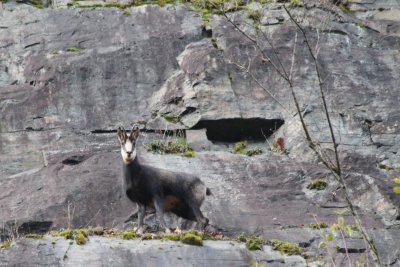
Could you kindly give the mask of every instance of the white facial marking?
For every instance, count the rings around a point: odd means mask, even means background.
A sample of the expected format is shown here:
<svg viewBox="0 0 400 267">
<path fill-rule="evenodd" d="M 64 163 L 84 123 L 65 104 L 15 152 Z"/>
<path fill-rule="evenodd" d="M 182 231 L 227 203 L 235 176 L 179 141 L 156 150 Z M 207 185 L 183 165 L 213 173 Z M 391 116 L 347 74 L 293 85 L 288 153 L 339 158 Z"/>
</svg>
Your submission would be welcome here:
<svg viewBox="0 0 400 267">
<path fill-rule="evenodd" d="M 135 159 L 136 157 L 136 150 L 131 140 L 127 139 L 125 143 L 125 144 L 122 145 L 121 149 L 121 153 L 124 163 L 129 163 Z"/>
</svg>

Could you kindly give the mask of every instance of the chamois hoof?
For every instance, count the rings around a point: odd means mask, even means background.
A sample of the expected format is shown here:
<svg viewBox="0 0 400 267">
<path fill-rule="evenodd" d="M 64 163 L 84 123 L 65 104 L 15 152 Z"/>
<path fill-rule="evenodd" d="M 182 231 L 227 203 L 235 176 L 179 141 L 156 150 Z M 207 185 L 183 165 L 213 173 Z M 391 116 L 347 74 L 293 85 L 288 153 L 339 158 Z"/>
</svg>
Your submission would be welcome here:
<svg viewBox="0 0 400 267">
<path fill-rule="evenodd" d="M 143 236 L 144 229 L 142 228 L 144 227 L 140 227 L 136 230 L 136 234 L 139 236 Z"/>
</svg>

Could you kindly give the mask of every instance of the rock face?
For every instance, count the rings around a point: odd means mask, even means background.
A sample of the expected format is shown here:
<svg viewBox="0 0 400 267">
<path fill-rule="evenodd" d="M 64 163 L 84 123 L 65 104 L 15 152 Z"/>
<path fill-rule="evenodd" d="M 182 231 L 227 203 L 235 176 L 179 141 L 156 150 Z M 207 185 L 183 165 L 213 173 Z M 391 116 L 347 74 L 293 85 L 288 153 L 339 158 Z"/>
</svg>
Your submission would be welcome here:
<svg viewBox="0 0 400 267">
<path fill-rule="evenodd" d="M 228 241 L 205 241 L 202 247 L 187 245 L 171 241 L 144 241 L 134 240 L 124 241 L 114 238 L 92 237 L 88 243 L 83 246 L 72 244 L 62 238 L 45 237 L 43 240 L 21 239 L 4 253 L 0 254 L 0 266 L 117 266 L 209 266 L 210 262 L 214 266 L 248 266 L 255 263 L 264 264 L 271 266 L 307 266 L 304 258 L 295 255 L 291 256 L 282 255 L 276 251 L 272 251 L 270 247 L 265 246 L 263 251 L 256 251 L 252 252 L 246 249 L 244 245 Z M 20 252 L 30 256 L 23 258 L 19 257 Z"/>
<path fill-rule="evenodd" d="M 341 215 L 349 226 L 353 224 L 342 190 L 329 172 L 308 148 L 288 86 L 267 59 L 263 59 L 251 40 L 243 36 L 224 16 L 213 15 L 207 23 L 189 5 L 145 6 L 128 8 L 124 12 L 115 8 L 39 10 L 9 3 L 0 13 L 0 188 L 0 236 L 2 241 L 30 232 L 46 232 L 52 229 L 94 226 L 125 228 L 132 225 L 123 223 L 136 208 L 127 200 L 121 186 L 121 162 L 115 128 L 137 122 L 144 130 L 137 149 L 144 163 L 160 168 L 191 173 L 200 177 L 212 191 L 201 209 L 214 227 L 230 237 L 242 232 L 303 244 L 314 260 L 322 256 L 326 264 L 332 259 L 317 245 L 330 230 L 311 230 L 305 226 L 318 220 L 334 225 Z M 396 12 L 400 7 L 387 0 L 389 7 L 357 1 L 357 5 L 365 5 L 374 17 L 346 14 L 336 7 L 325 8 L 318 3 L 292 9 L 295 18 L 306 14 L 303 24 L 310 42 L 319 48 L 318 58 L 341 160 L 350 196 L 363 223 L 373 238 L 385 264 L 399 264 L 399 212 L 400 196 L 394 193 L 392 179 L 399 176 L 400 151 L 399 72 L 399 36 L 394 29 L 395 19 L 387 19 L 387 12 Z M 24 265 L 28 258 L 16 259 L 24 249 L 33 255 L 42 255 L 32 265 L 87 265 L 80 255 L 84 252 L 99 265 L 109 265 L 101 255 L 107 253 L 117 266 L 126 266 L 127 260 L 137 259 L 137 266 L 150 257 L 154 266 L 161 264 L 204 266 L 203 258 L 215 258 L 214 266 L 242 266 L 257 260 L 279 266 L 282 257 L 271 256 L 265 247 L 262 253 L 250 253 L 237 244 L 207 243 L 204 248 L 180 247 L 166 243 L 149 244 L 93 238 L 81 251 L 71 246 L 67 262 L 61 257 L 69 245 L 58 241 L 54 247 L 47 238 L 41 241 L 22 239 L 9 248 L 0 251 L 0 265 Z M 231 21 L 252 38 L 258 33 L 258 43 L 280 70 L 290 71 L 295 40 L 294 88 L 312 137 L 331 154 L 331 141 L 319 94 L 318 82 L 312 60 L 301 35 L 279 3 L 265 4 L 256 20 L 247 10 L 229 13 Z M 177 130 L 182 131 L 196 151 L 194 158 L 153 154 L 144 148 L 149 141 L 164 138 Z M 346 259 L 345 248 L 351 249 L 353 261 L 365 251 L 365 244 L 356 238 L 345 237 L 345 242 L 337 234 L 330 245 L 341 247 L 333 256 L 338 264 Z M 248 140 L 248 148 L 262 148 L 263 154 L 251 157 L 233 153 L 233 141 Z M 272 143 L 279 137 L 283 138 L 288 154 L 281 154 L 270 150 Z M 312 190 L 306 187 L 317 178 L 329 182 L 325 190 Z M 165 249 L 169 248 L 176 257 L 167 260 L 155 249 L 158 245 Z M 184 222 L 170 215 L 168 222 L 172 228 Z M 291 259 L 299 266 L 304 266 L 305 261 L 296 257 Z M 158 223 L 152 214 L 146 220 L 149 225 Z M 270 44 L 277 50 L 275 56 Z"/>
</svg>

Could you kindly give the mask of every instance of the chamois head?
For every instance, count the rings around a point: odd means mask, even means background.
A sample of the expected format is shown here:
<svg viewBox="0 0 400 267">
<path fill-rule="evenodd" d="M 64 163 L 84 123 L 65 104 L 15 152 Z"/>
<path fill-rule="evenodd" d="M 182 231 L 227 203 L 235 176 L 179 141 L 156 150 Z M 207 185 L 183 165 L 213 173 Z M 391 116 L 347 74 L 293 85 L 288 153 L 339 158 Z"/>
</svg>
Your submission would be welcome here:
<svg viewBox="0 0 400 267">
<path fill-rule="evenodd" d="M 123 127 L 119 127 L 117 131 L 119 142 L 120 140 L 121 148 L 121 152 L 122 158 L 125 164 L 127 164 L 131 162 L 135 159 L 136 155 L 136 151 L 135 147 L 136 141 L 139 135 L 139 131 L 140 131 L 137 125 L 134 125 L 129 135 L 127 135 L 125 130 Z"/>
</svg>

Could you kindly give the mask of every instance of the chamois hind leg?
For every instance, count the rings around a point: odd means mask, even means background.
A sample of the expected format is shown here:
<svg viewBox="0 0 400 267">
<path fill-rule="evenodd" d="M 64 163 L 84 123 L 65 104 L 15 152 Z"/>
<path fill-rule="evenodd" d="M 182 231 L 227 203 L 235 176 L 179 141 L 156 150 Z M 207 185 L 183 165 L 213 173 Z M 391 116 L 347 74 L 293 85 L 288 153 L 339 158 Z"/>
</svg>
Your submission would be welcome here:
<svg viewBox="0 0 400 267">
<path fill-rule="evenodd" d="M 166 225 L 164 218 L 164 206 L 163 199 L 159 196 L 155 196 L 153 200 L 156 211 L 157 218 L 162 227 L 165 229 L 165 233 L 169 233 L 171 232 L 169 228 Z"/>
<path fill-rule="evenodd" d="M 138 209 L 138 227 L 137 231 L 136 231 L 139 236 L 143 235 L 143 224 L 146 211 L 146 206 L 142 204 L 137 203 Z"/>
</svg>

